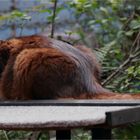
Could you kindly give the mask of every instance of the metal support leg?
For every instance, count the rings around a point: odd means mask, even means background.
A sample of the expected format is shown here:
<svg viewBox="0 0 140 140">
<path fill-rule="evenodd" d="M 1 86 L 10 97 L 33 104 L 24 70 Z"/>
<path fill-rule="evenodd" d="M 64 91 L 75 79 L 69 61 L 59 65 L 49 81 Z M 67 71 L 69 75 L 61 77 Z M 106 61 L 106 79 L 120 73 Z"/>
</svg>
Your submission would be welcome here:
<svg viewBox="0 0 140 140">
<path fill-rule="evenodd" d="M 60 131 L 56 131 L 56 140 L 70 140 L 71 138 L 71 131 L 69 130 L 58 130 Z"/>
<path fill-rule="evenodd" d="M 93 128 L 92 131 L 92 140 L 100 140 L 98 139 L 103 140 L 111 140 L 111 129 L 109 128 Z"/>
</svg>

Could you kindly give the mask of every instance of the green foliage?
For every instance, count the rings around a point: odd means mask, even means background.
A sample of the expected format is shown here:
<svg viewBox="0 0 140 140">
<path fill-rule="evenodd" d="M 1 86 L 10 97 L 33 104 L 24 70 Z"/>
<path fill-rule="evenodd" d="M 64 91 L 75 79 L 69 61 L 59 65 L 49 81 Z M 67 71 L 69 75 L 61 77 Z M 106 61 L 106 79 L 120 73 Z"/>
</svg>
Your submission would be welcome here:
<svg viewBox="0 0 140 140">
<path fill-rule="evenodd" d="M 22 20 L 31 20 L 31 17 L 26 14 L 25 12 L 21 12 L 17 10 L 15 10 L 7 14 L 5 14 L 0 16 L 0 20 L 7 20 L 5 19 L 13 21 L 21 19 Z"/>
<path fill-rule="evenodd" d="M 87 32 L 91 33 L 92 32 L 96 33 L 97 38 L 101 48 L 99 48 L 99 52 L 97 51 L 96 50 L 97 54 L 101 59 L 103 68 L 105 77 L 109 76 L 109 74 L 119 67 L 129 56 L 131 52 L 130 51 L 130 50 L 138 32 L 140 27 L 140 18 L 138 10 L 140 8 L 138 5 L 140 2 L 137 1 L 133 2 L 128 0 L 124 1 L 122 0 L 118 0 L 117 2 L 114 0 L 101 1 L 95 0 L 74 0 L 76 1 L 70 2 L 71 7 L 73 7 L 76 9 L 74 13 L 79 23 L 80 32 L 78 28 L 78 34 L 79 32 L 82 40 L 83 39 L 85 38 L 84 33 Z M 138 81 L 140 77 L 138 63 L 140 55 L 136 59 L 135 63 L 131 63 L 131 65 L 127 66 L 121 73 L 121 76 L 119 76 L 112 81 L 107 87 L 111 89 L 116 89 L 120 91 L 135 91 L 140 92 L 140 90 L 134 86 L 135 84 L 139 86 L 140 86 Z M 130 77 L 130 73 L 129 75 L 128 72 L 132 64 L 135 69 L 134 71 L 135 77 L 134 75 Z M 140 51 L 139 48 L 137 52 Z"/>
<path fill-rule="evenodd" d="M 122 0 L 108 0 L 104 1 L 92 0 L 76 0 L 70 3 L 71 7 L 75 9 L 75 16 L 79 25 L 77 31 L 84 43 L 87 45 L 89 43 L 85 43 L 86 36 L 85 32 L 91 33 L 95 33 L 101 48 L 96 49 L 95 52 L 99 58 L 102 64 L 103 68 L 103 77 L 105 78 L 115 71 L 119 66 L 123 64 L 123 62 L 129 58 L 132 52 L 134 52 L 134 55 L 138 54 L 136 58 L 131 61 L 122 69 L 121 68 L 120 74 L 116 77 L 114 77 L 106 87 L 114 91 L 121 92 L 129 92 L 140 93 L 140 47 L 139 40 L 140 39 L 136 40 L 140 27 L 140 18 L 139 13 L 140 5 L 140 1 Z M 138 124 L 136 125 L 130 126 L 126 129 L 122 130 L 118 129 L 114 131 L 114 138 L 119 139 L 139 139 L 140 129 L 139 131 L 140 125 Z M 80 33 L 79 31 L 80 28 Z"/>
<path fill-rule="evenodd" d="M 91 140 L 91 136 L 89 131 L 86 131 L 82 129 L 76 129 L 72 131 L 72 140 Z"/>
<path fill-rule="evenodd" d="M 33 135 L 37 132 L 35 131 L 31 132 L 33 131 L 6 131 L 0 130 L 0 140 L 22 140 L 29 139 L 33 139 L 32 136 Z M 38 140 L 49 140 L 49 136 L 47 131 L 42 131 L 40 136 L 39 136 Z"/>
</svg>

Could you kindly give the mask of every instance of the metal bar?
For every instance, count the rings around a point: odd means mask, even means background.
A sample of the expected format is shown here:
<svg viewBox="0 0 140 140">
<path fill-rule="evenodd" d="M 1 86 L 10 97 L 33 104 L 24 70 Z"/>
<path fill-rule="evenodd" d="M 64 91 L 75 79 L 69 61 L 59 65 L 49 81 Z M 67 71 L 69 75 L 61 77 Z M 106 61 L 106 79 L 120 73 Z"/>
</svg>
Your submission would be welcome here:
<svg viewBox="0 0 140 140">
<path fill-rule="evenodd" d="M 136 107 L 134 108 L 126 109 L 118 111 L 107 112 L 106 115 L 106 121 L 107 125 L 112 127 L 113 125 L 113 127 L 121 125 L 125 125 L 129 123 L 133 123 L 138 122 L 140 121 L 140 107 Z"/>
<path fill-rule="evenodd" d="M 20 101 L 0 101 L 0 106 L 136 106 L 140 105 L 140 100 L 69 100 L 65 99 L 63 100 L 36 100 Z"/>
<path fill-rule="evenodd" d="M 110 140 L 111 138 L 111 129 L 109 128 L 93 128 L 92 131 L 92 140 Z"/>
<path fill-rule="evenodd" d="M 71 138 L 71 131 L 69 130 L 59 130 L 57 131 L 56 132 L 56 140 L 70 140 Z"/>
</svg>

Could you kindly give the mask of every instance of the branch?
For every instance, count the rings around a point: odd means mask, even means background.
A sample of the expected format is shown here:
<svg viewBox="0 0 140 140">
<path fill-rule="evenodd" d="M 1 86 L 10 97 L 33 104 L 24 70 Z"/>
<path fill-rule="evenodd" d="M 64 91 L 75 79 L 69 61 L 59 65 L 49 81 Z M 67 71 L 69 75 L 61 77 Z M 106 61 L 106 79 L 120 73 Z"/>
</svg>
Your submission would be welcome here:
<svg viewBox="0 0 140 140">
<path fill-rule="evenodd" d="M 135 15 L 135 11 L 134 10 L 128 19 L 124 24 L 122 28 L 122 30 L 126 30 L 128 26 L 128 25 L 133 19 Z"/>
<path fill-rule="evenodd" d="M 8 140 L 9 140 L 7 133 L 5 130 L 2 130 L 5 136 L 5 139 Z"/>
<path fill-rule="evenodd" d="M 109 84 L 109 80 L 110 81 L 117 75 L 118 75 L 119 72 L 126 66 L 131 62 L 131 57 L 130 57 L 125 61 L 124 62 L 121 66 L 120 64 L 120 67 L 114 72 L 104 81 L 102 83 L 103 86 L 107 84 L 108 82 Z"/>
<path fill-rule="evenodd" d="M 130 53 L 132 53 L 134 49 L 134 51 L 138 48 L 139 48 L 139 44 L 137 47 L 135 50 L 135 46 L 138 41 L 138 45 L 139 43 L 140 35 L 140 29 L 134 41 L 130 50 Z"/>
<path fill-rule="evenodd" d="M 51 38 L 55 37 L 54 36 L 55 24 L 56 11 L 57 7 L 57 0 L 55 0 L 54 3 L 53 14 L 52 21 L 52 25 L 51 34 Z"/>
<path fill-rule="evenodd" d="M 117 74 L 118 76 L 118 72 L 119 74 L 121 70 L 123 70 L 124 67 L 128 65 L 129 65 L 130 61 L 131 63 L 133 59 L 137 58 L 140 54 L 139 50 L 139 46 L 138 44 L 136 48 L 135 47 L 136 44 L 138 43 L 139 44 L 140 32 L 140 31 L 139 31 L 134 41 L 130 50 L 130 54 L 128 58 L 129 59 L 126 59 L 122 65 L 120 65 L 118 69 L 114 72 L 104 81 L 102 83 L 103 86 L 110 82 Z M 136 51 L 137 49 L 137 53 Z"/>
</svg>

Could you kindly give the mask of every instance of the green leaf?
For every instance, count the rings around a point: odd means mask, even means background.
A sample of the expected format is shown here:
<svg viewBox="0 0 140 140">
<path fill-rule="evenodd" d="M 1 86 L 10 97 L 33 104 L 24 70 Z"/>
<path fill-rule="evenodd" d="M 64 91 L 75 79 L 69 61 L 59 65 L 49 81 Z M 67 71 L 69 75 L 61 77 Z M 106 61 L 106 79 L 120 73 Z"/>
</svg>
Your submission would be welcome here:
<svg viewBox="0 0 140 140">
<path fill-rule="evenodd" d="M 31 20 L 31 18 L 33 17 L 29 16 L 26 15 L 21 18 L 24 20 Z"/>
<path fill-rule="evenodd" d="M 132 66 L 130 67 L 126 70 L 129 75 L 132 74 L 133 74 L 134 70 L 134 68 L 136 67 Z"/>
<path fill-rule="evenodd" d="M 122 37 L 123 37 L 123 36 L 125 32 L 126 31 L 121 30 L 119 32 L 118 30 L 117 37 L 118 39 Z"/>
<path fill-rule="evenodd" d="M 108 20 L 106 19 L 104 19 L 100 21 L 104 24 L 108 22 Z"/>
<path fill-rule="evenodd" d="M 24 16 L 26 14 L 16 10 L 12 12 L 11 15 L 11 16 L 20 17 Z"/>
<path fill-rule="evenodd" d="M 106 46 L 110 47 L 115 45 L 117 42 L 118 41 L 114 40 L 109 43 L 104 46 Z"/>
<path fill-rule="evenodd" d="M 126 21 L 128 19 L 125 17 L 119 19 L 122 21 Z"/>
<path fill-rule="evenodd" d="M 125 32 L 126 37 L 127 36 L 132 36 L 134 32 L 135 31 L 131 30 L 127 32 Z"/>
<path fill-rule="evenodd" d="M 56 12 L 57 14 L 63 10 L 65 9 L 62 7 L 58 7 L 56 10 Z"/>
<path fill-rule="evenodd" d="M 108 15 L 108 11 L 107 8 L 101 7 L 100 6 L 100 10 L 106 14 L 107 15 Z"/>
<path fill-rule="evenodd" d="M 88 25 L 92 25 L 96 23 L 96 21 L 94 20 L 90 20 L 88 23 Z"/>
<path fill-rule="evenodd" d="M 87 2 L 87 0 L 73 0 L 77 3 L 83 3 Z"/>
<path fill-rule="evenodd" d="M 52 10 L 48 9 L 43 9 L 38 12 L 43 13 L 49 12 L 47 13 L 51 14 L 52 12 Z"/>
<path fill-rule="evenodd" d="M 132 29 L 136 29 L 140 28 L 140 21 L 138 20 L 132 20 L 130 26 Z"/>
<path fill-rule="evenodd" d="M 91 8 L 93 6 L 89 3 L 87 4 L 86 5 L 85 3 L 84 8 Z"/>
</svg>

